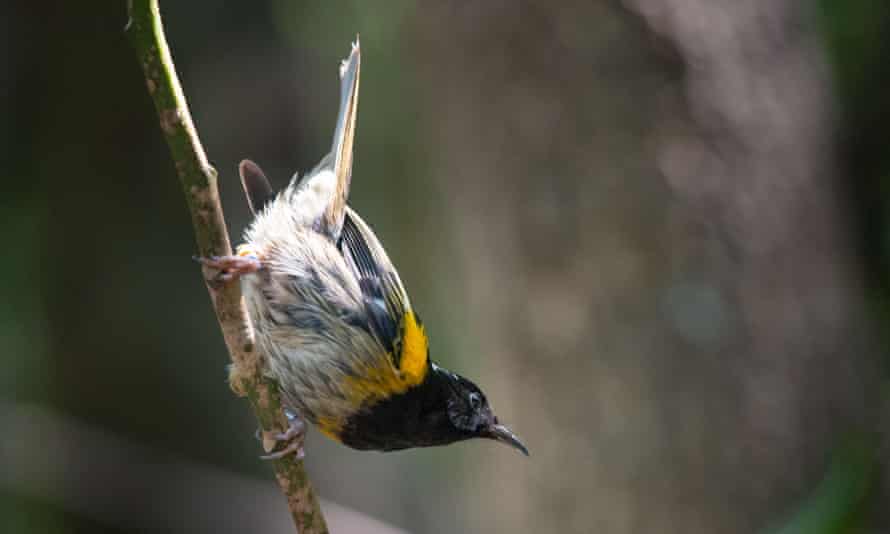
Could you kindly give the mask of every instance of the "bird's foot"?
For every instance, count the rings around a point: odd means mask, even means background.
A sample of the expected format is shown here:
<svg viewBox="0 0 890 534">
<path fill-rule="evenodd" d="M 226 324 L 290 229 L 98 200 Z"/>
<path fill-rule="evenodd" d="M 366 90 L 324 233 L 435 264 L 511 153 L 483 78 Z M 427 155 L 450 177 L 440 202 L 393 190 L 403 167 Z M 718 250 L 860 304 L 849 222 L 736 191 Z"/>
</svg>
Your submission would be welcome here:
<svg viewBox="0 0 890 534">
<path fill-rule="evenodd" d="M 197 257 L 193 258 L 204 266 L 216 271 L 216 275 L 208 276 L 207 280 L 211 285 L 218 286 L 236 279 L 243 275 L 255 272 L 262 268 L 262 264 L 258 257 L 249 251 L 239 250 L 239 255 L 223 256 L 215 256 L 207 258 Z"/>
<path fill-rule="evenodd" d="M 288 420 L 288 429 L 284 432 L 270 432 L 262 431 L 262 436 L 265 450 L 269 453 L 259 457 L 264 460 L 276 460 L 282 458 L 288 454 L 295 453 L 296 459 L 300 460 L 304 458 L 305 454 L 303 447 L 305 438 L 306 428 L 305 422 L 295 413 L 285 409 L 285 415 Z M 273 452 L 269 452 L 279 443 L 288 443 L 283 449 Z"/>
</svg>

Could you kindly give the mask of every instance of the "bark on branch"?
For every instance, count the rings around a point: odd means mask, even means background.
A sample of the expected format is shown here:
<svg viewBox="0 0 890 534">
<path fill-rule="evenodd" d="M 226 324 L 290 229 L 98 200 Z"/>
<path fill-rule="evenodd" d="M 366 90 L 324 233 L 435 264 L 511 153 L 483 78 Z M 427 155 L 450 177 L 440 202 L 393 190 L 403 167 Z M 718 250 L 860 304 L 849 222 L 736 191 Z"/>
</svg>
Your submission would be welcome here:
<svg viewBox="0 0 890 534">
<path fill-rule="evenodd" d="M 129 20 L 126 30 L 144 72 L 148 91 L 156 107 L 162 131 L 169 147 L 188 204 L 200 257 L 228 255 L 232 252 L 217 187 L 217 173 L 208 161 L 192 121 L 164 35 L 157 0 L 129 0 Z M 233 390 L 240 395 L 247 397 L 263 429 L 286 428 L 276 384 L 264 378 L 262 374 L 261 356 L 255 352 L 251 326 L 241 296 L 238 284 L 227 284 L 218 288 L 207 286 L 233 365 L 230 380 Z M 319 534 L 329 532 L 302 462 L 290 455 L 275 462 L 276 478 L 287 499 L 290 510 L 298 531 L 303 534 Z"/>
</svg>

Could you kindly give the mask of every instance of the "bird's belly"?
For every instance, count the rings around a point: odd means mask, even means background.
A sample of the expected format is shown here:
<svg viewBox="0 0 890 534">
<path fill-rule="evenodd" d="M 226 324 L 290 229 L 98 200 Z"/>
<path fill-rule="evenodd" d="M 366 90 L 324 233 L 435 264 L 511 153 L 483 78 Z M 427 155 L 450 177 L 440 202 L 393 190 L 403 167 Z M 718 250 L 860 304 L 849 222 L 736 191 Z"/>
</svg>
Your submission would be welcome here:
<svg viewBox="0 0 890 534">
<path fill-rule="evenodd" d="M 242 290 L 254 326 L 257 348 L 264 358 L 264 369 L 267 375 L 278 383 L 284 405 L 318 427 L 322 432 L 336 439 L 349 418 L 358 411 L 375 395 L 379 396 L 398 387 L 390 359 L 368 328 L 363 309 L 349 297 L 348 288 L 332 289 L 327 281 L 326 291 L 319 291 L 318 277 L 328 275 L 314 271 L 308 277 L 266 269 L 242 278 Z"/>
</svg>

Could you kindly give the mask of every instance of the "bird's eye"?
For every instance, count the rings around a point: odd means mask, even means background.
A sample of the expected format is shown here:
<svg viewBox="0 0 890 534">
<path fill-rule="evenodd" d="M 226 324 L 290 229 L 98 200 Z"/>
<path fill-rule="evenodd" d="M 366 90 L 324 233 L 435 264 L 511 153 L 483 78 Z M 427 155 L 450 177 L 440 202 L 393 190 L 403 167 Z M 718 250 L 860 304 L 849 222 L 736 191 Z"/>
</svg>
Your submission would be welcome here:
<svg viewBox="0 0 890 534">
<path fill-rule="evenodd" d="M 474 411 L 478 410 L 481 406 L 481 399 L 478 393 L 473 392 L 469 394 L 468 398 L 470 406 Z"/>
</svg>

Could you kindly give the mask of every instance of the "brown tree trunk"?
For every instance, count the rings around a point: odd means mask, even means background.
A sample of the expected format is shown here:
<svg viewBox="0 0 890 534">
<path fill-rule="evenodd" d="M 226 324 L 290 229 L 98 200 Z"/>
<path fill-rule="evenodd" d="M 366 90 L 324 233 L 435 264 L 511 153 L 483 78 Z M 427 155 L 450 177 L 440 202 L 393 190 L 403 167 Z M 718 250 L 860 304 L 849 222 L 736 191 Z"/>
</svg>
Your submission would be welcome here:
<svg viewBox="0 0 890 534">
<path fill-rule="evenodd" d="M 829 452 L 849 430 L 864 424 L 877 384 L 866 379 L 873 365 L 856 268 L 836 187 L 831 150 L 832 119 L 826 73 L 808 16 L 792 1 L 637 0 L 632 14 L 610 4 L 575 2 L 556 9 L 532 0 L 496 3 L 428 3 L 419 15 L 427 21 L 421 41 L 428 105 L 448 119 L 434 124 L 441 159 L 433 163 L 444 200 L 453 204 L 465 287 L 468 336 L 462 351 L 477 362 L 496 408 L 526 436 L 533 455 L 528 462 L 495 449 L 479 452 L 471 491 L 525 504 L 514 509 L 479 508 L 473 525 L 517 532 L 750 532 L 786 515 L 823 475 Z"/>
</svg>

